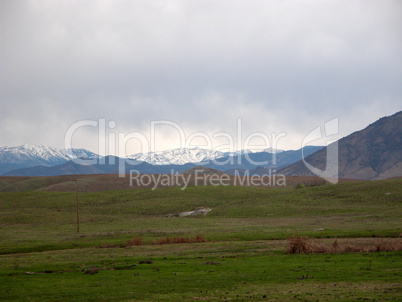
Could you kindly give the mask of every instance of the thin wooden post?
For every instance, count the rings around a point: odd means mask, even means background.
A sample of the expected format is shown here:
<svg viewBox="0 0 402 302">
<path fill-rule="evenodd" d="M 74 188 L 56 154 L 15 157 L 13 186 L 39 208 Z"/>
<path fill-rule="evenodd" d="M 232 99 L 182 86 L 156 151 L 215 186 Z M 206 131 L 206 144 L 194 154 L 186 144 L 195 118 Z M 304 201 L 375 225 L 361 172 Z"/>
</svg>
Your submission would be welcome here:
<svg viewBox="0 0 402 302">
<path fill-rule="evenodd" d="M 79 216 L 78 201 L 78 181 L 76 178 L 76 210 L 77 226 L 77 233 L 79 233 Z"/>
</svg>

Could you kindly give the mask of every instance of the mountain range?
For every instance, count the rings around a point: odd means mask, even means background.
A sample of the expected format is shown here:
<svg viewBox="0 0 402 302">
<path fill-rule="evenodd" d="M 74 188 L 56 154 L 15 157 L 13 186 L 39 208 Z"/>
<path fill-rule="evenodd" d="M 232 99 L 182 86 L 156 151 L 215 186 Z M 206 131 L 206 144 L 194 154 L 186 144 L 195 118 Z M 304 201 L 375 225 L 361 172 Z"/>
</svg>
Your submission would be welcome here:
<svg viewBox="0 0 402 302">
<path fill-rule="evenodd" d="M 338 141 L 338 176 L 341 178 L 371 180 L 382 179 L 402 176 L 402 110 L 391 116 L 381 118 L 364 129 L 353 133 L 343 138 Z M 299 161 L 278 171 L 280 173 L 290 176 L 302 176 L 314 175 L 306 166 L 303 161 Z M 326 169 L 326 162 L 327 150 L 331 145 L 306 157 L 305 161 L 311 165 L 321 170 Z"/>
<path fill-rule="evenodd" d="M 0 147 L 0 174 L 12 176 L 43 176 L 89 174 L 115 174 L 121 172 L 128 174 L 132 169 L 137 173 L 148 174 L 182 173 L 198 166 L 221 171 L 229 174 L 248 175 L 266 175 L 271 168 L 275 172 L 289 176 L 304 176 L 315 175 L 306 167 L 305 162 L 322 171 L 326 168 L 327 152 L 334 144 L 327 147 L 315 146 L 308 146 L 298 150 L 290 150 L 286 151 L 270 149 L 259 152 L 245 150 L 229 153 L 203 149 L 199 147 L 175 149 L 153 153 L 135 154 L 126 158 L 120 158 L 113 156 L 103 157 L 84 149 L 65 150 L 37 145 L 25 145 L 17 147 Z M 338 147 L 338 158 L 337 165 L 340 178 L 357 179 L 382 179 L 402 176 L 402 111 L 390 116 L 382 118 L 362 130 L 353 133 L 337 141 Z M 119 171 L 119 164 L 122 160 L 125 164 L 125 170 Z M 98 159 L 96 164 L 84 163 L 89 159 Z M 73 160 L 78 158 L 82 159 L 84 164 L 78 164 Z"/>
<path fill-rule="evenodd" d="M 72 149 L 67 151 L 61 148 L 57 148 L 40 145 L 23 144 L 25 145 L 14 147 L 0 147 L 0 175 L 7 173 L 13 170 L 39 166 L 48 167 L 61 165 L 75 158 L 88 159 L 95 159 L 103 157 L 85 149 Z M 191 148 L 179 148 L 157 152 L 139 153 L 126 157 L 139 162 L 145 162 L 154 165 L 183 165 L 189 163 L 198 163 L 211 161 L 216 159 L 247 154 L 258 153 L 251 150 L 243 150 L 232 152 L 222 152 L 213 150 L 204 149 L 197 147 Z M 270 148 L 261 152 L 272 153 L 279 153 L 284 151 Z"/>
<path fill-rule="evenodd" d="M 59 148 L 56 148 L 40 145 L 23 144 L 25 145 L 14 147 L 0 147 L 0 175 L 16 169 L 19 169 L 37 166 L 42 166 L 46 167 L 60 165 L 76 158 L 91 159 L 95 159 L 99 158 L 99 155 L 85 149 L 71 149 L 67 150 Z"/>
<path fill-rule="evenodd" d="M 261 165 L 267 169 L 276 168 L 280 166 L 288 165 L 301 159 L 302 153 L 301 149 L 295 150 L 275 152 L 271 149 L 266 151 L 253 153 L 249 150 L 216 156 L 211 156 L 217 154 L 198 148 L 184 149 L 175 149 L 171 152 L 165 152 L 164 158 L 159 158 L 158 164 L 150 164 L 155 163 L 156 157 L 147 157 L 151 163 L 144 161 L 149 154 L 142 156 L 134 156 L 129 160 L 112 156 L 101 157 L 96 155 L 90 154 L 82 157 L 84 164 L 78 164 L 72 160 L 60 159 L 65 161 L 58 165 L 50 165 L 49 161 L 45 161 L 46 165 L 32 166 L 13 170 L 1 174 L 11 176 L 46 176 L 63 175 L 86 174 L 114 174 L 119 173 L 119 161 L 125 162 L 125 173 L 129 174 L 131 169 L 142 173 L 154 174 L 167 173 L 180 173 L 200 165 L 221 171 L 252 170 Z M 321 146 L 308 146 L 304 148 L 304 153 L 310 154 L 322 148 Z M 95 155 L 100 161 L 96 164 L 85 164 L 85 159 L 93 159 Z M 183 159 L 189 160 L 192 158 L 203 160 L 200 162 L 187 162 Z M 189 154 L 203 154 L 200 157 L 194 156 L 189 159 Z M 182 164 L 162 164 L 162 161 L 170 163 L 178 162 Z M 176 156 L 176 160 L 169 160 L 169 156 Z M 0 160 L 3 157 L 0 151 Z"/>
<path fill-rule="evenodd" d="M 157 152 L 138 153 L 133 155 L 128 156 L 128 158 L 140 161 L 149 163 L 155 165 L 181 165 L 189 163 L 197 163 L 210 161 L 216 159 L 247 154 L 258 153 L 258 152 L 247 149 L 238 151 L 230 152 L 222 152 L 217 150 L 213 150 L 205 149 L 198 147 L 191 148 L 179 148 Z M 284 151 L 278 149 L 268 148 L 259 152 L 274 153 L 280 153 Z"/>
</svg>

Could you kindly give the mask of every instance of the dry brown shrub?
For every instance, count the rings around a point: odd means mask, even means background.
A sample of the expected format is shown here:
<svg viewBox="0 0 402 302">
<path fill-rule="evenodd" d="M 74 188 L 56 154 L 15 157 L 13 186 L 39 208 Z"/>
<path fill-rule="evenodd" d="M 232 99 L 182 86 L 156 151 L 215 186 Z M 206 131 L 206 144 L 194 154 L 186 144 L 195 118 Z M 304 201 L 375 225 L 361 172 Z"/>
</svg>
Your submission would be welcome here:
<svg viewBox="0 0 402 302">
<path fill-rule="evenodd" d="M 288 246 L 285 252 L 292 254 L 324 253 L 360 253 L 375 252 L 384 251 L 388 252 L 397 251 L 402 251 L 402 241 L 380 240 L 375 245 L 371 246 L 355 245 L 347 244 L 343 246 L 339 244 L 337 239 L 333 242 L 331 246 L 321 244 L 314 240 L 307 237 L 303 237 L 299 235 L 292 235 L 288 240 Z"/>
<path fill-rule="evenodd" d="M 195 237 L 186 238 L 188 239 L 187 243 L 201 243 L 206 241 L 204 237 L 200 235 L 196 235 Z"/>
<path fill-rule="evenodd" d="M 157 240 L 155 240 L 151 243 L 154 245 L 158 245 L 157 244 L 161 245 L 162 244 L 170 244 L 172 243 L 170 238 L 168 237 L 164 237 L 166 238 L 161 238 Z"/>
<path fill-rule="evenodd" d="M 361 246 L 357 246 L 349 245 L 350 244 L 343 246 L 342 249 L 339 250 L 338 253 L 357 253 L 366 252 L 367 250 L 368 249 Z"/>
<path fill-rule="evenodd" d="M 339 249 L 338 239 L 336 239 L 333 243 L 332 245 L 332 249 L 334 253 L 337 253 Z"/>
<path fill-rule="evenodd" d="M 161 238 L 152 242 L 153 245 L 174 244 L 191 243 L 199 243 L 206 242 L 206 240 L 203 236 L 199 235 L 194 236 L 196 237 L 184 237 L 180 236 L 174 237 L 167 237 Z M 139 246 L 143 245 L 142 238 L 140 237 L 135 237 L 135 238 L 127 240 L 126 244 L 112 244 L 104 243 L 99 246 L 99 248 L 122 248 L 130 246 Z"/>
<path fill-rule="evenodd" d="M 297 254 L 312 253 L 315 248 L 313 243 L 311 239 L 307 237 L 303 237 L 299 235 L 294 235 L 289 238 L 288 239 L 288 247 L 286 251 L 288 253 L 293 254 Z"/>
<path fill-rule="evenodd" d="M 402 241 L 393 241 L 395 242 L 380 240 L 376 245 L 376 251 L 402 251 Z"/>
<path fill-rule="evenodd" d="M 142 245 L 142 241 L 141 237 L 135 237 L 135 238 L 128 240 L 126 246 L 137 246 Z"/>
<path fill-rule="evenodd" d="M 206 241 L 204 237 L 200 235 L 196 235 L 198 236 L 188 238 L 186 237 L 181 237 L 181 236 L 170 238 L 171 237 L 166 237 L 156 240 L 155 240 L 151 243 L 154 245 L 171 244 L 190 243 L 199 243 L 204 242 Z"/>
<path fill-rule="evenodd" d="M 183 243 L 188 243 L 190 240 L 190 238 L 180 237 L 175 237 L 172 239 L 172 243 L 178 244 Z"/>
</svg>

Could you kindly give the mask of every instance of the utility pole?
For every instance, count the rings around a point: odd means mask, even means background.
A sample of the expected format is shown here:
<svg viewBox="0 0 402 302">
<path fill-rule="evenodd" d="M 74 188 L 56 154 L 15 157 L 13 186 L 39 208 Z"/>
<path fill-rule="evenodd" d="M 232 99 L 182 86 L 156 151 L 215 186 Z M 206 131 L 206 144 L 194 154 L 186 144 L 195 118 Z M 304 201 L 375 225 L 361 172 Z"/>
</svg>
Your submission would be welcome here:
<svg viewBox="0 0 402 302">
<path fill-rule="evenodd" d="M 77 226 L 77 233 L 79 233 L 79 216 L 78 201 L 78 181 L 76 178 L 76 210 Z"/>
</svg>

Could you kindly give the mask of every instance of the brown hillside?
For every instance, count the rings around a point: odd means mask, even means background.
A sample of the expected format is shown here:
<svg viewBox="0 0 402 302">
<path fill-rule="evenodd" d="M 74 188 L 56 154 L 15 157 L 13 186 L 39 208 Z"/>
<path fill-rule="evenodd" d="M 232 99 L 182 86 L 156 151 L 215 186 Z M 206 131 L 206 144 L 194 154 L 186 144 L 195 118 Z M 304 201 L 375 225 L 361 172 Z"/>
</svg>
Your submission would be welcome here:
<svg viewBox="0 0 402 302">
<path fill-rule="evenodd" d="M 343 178 L 369 180 L 390 178 L 402 176 L 402 111 L 391 116 L 382 118 L 360 131 L 358 131 L 338 141 L 339 153 L 339 177 Z M 304 175 L 314 175 L 304 164 L 302 160 L 279 171 L 285 175 L 297 176 Z M 306 158 L 306 161 L 315 167 L 323 170 L 325 169 L 327 148 L 324 148 Z"/>
<path fill-rule="evenodd" d="M 220 184 L 219 180 L 221 176 L 223 185 L 238 186 L 249 186 L 271 188 L 285 185 L 295 187 L 300 185 L 307 186 L 313 186 L 326 184 L 321 178 L 309 176 L 291 177 L 286 177 L 285 183 L 275 181 L 276 178 L 272 177 L 270 182 L 268 177 L 262 177 L 258 176 L 248 177 L 227 175 L 195 175 L 187 174 L 179 175 L 155 174 L 145 174 L 138 176 L 151 181 L 145 184 L 138 183 L 134 181 L 130 183 L 129 174 L 124 177 L 119 177 L 119 175 L 105 174 L 99 175 L 84 175 L 62 176 L 30 177 L 0 177 L 0 192 L 35 191 L 45 191 L 74 192 L 76 189 L 76 181 L 77 179 L 79 192 L 90 192 L 114 190 L 148 189 L 175 186 L 183 187 L 185 184 L 183 178 L 188 181 L 187 185 L 191 186 L 216 185 Z M 170 182 L 166 184 L 162 183 L 155 183 L 159 176 L 162 179 L 170 178 Z M 352 180 L 341 179 L 340 182 L 348 182 Z"/>
</svg>

